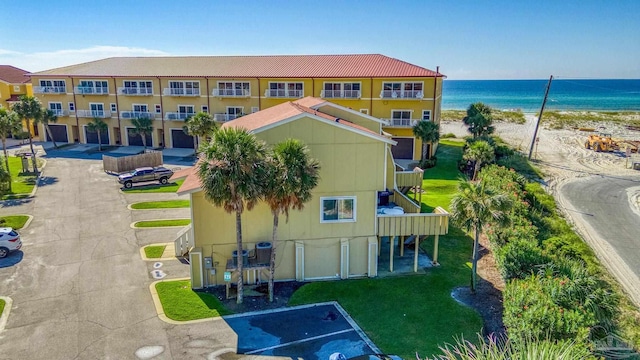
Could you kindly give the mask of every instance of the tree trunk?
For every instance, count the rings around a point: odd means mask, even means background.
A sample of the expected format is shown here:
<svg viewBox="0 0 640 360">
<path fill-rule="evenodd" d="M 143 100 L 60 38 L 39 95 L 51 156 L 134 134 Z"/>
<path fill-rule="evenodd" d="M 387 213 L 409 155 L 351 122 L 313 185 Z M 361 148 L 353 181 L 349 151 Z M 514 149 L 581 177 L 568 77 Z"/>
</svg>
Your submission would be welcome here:
<svg viewBox="0 0 640 360">
<path fill-rule="evenodd" d="M 31 122 L 28 119 L 27 122 L 27 130 L 29 137 L 29 141 L 32 158 L 32 162 L 34 174 L 38 172 L 36 159 L 35 152 L 33 146 L 32 137 L 30 129 Z"/>
<path fill-rule="evenodd" d="M 8 174 L 11 176 L 11 175 L 9 167 L 8 155 L 6 145 L 6 138 L 2 138 L 2 142 L 5 159 L 6 169 Z M 12 184 L 12 178 L 9 182 L 9 192 L 11 192 Z"/>
<path fill-rule="evenodd" d="M 237 285 L 237 303 L 240 304 L 243 302 L 243 258 L 242 253 L 243 249 L 242 240 L 241 217 L 241 213 L 237 211 L 236 214 L 236 226 L 237 248 L 237 269 L 239 273 Z"/>
<path fill-rule="evenodd" d="M 143 144 L 144 150 L 146 150 L 146 134 L 144 133 L 140 133 Z"/>
<path fill-rule="evenodd" d="M 54 149 L 55 147 L 57 150 L 57 145 L 53 136 L 50 129 L 49 124 L 45 124 L 45 128 L 47 133 L 52 141 L 54 145 Z"/>
<path fill-rule="evenodd" d="M 271 249 L 270 264 L 270 270 L 269 268 L 270 273 L 268 287 L 269 297 L 269 301 L 273 303 L 274 297 L 274 277 L 275 271 L 276 253 L 277 235 L 277 231 L 279 219 L 278 213 L 274 211 L 273 216 L 273 228 Z"/>
<path fill-rule="evenodd" d="M 477 176 L 477 174 L 480 169 L 481 164 L 480 161 L 476 161 L 474 165 L 474 172 L 472 180 L 475 181 Z"/>
<path fill-rule="evenodd" d="M 101 152 L 102 151 L 101 146 L 101 133 L 98 129 L 97 133 L 99 145 L 99 152 Z"/>
<path fill-rule="evenodd" d="M 422 142 L 422 148 L 421 161 L 425 159 L 426 155 L 426 143 L 423 139 Z"/>
<path fill-rule="evenodd" d="M 194 139 L 194 155 L 197 156 L 198 154 L 198 135 L 193 135 Z"/>
<path fill-rule="evenodd" d="M 476 293 L 477 269 L 478 256 L 479 238 L 479 227 L 477 224 L 475 227 L 475 237 L 473 246 L 472 265 L 472 274 L 471 289 L 471 293 L 474 294 Z"/>
</svg>

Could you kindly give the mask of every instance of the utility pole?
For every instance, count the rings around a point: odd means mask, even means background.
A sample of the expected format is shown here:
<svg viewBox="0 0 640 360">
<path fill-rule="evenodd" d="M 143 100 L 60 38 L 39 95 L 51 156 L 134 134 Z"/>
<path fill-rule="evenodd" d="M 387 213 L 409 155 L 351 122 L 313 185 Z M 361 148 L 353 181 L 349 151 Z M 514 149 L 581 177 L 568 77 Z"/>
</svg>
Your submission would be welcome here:
<svg viewBox="0 0 640 360">
<path fill-rule="evenodd" d="M 545 92 L 545 94 L 544 98 L 536 125 L 533 136 L 531 144 L 529 151 L 528 159 L 531 160 L 533 151 L 534 144 L 536 143 L 538 129 L 541 121 L 542 116 L 546 103 L 552 80 L 553 80 L 553 76 L 551 75 L 548 82 Z"/>
</svg>

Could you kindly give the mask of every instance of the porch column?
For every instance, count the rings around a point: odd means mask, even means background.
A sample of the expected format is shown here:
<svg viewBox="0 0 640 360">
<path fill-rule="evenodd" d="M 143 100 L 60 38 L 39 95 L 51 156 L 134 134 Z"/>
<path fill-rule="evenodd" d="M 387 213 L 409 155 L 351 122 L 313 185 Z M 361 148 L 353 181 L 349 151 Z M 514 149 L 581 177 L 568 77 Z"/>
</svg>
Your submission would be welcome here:
<svg viewBox="0 0 640 360">
<path fill-rule="evenodd" d="M 416 235 L 415 242 L 414 261 L 414 272 L 417 272 L 418 268 L 418 258 L 419 246 L 419 242 L 420 236 L 418 235 Z"/>
<path fill-rule="evenodd" d="M 389 267 L 390 272 L 393 272 L 393 260 L 395 241 L 395 236 L 389 236 L 390 246 L 390 269 Z"/>
<path fill-rule="evenodd" d="M 398 242 L 400 250 L 400 257 L 403 257 L 404 255 L 404 245 L 406 237 L 404 236 L 399 236 L 398 238 Z"/>
<path fill-rule="evenodd" d="M 295 272 L 297 281 L 304 281 L 304 243 L 301 241 L 295 241 Z"/>
<path fill-rule="evenodd" d="M 368 277 L 376 277 L 377 275 L 378 260 L 379 252 L 379 245 L 380 237 L 368 237 Z"/>
<path fill-rule="evenodd" d="M 438 260 L 438 246 L 439 236 L 437 233 L 434 238 L 434 253 L 432 263 L 434 266 L 438 266 L 439 264 L 437 260 Z"/>
<path fill-rule="evenodd" d="M 341 251 L 341 258 L 340 275 L 341 279 L 347 279 L 349 276 L 349 239 L 347 238 L 342 238 L 340 239 Z"/>
</svg>

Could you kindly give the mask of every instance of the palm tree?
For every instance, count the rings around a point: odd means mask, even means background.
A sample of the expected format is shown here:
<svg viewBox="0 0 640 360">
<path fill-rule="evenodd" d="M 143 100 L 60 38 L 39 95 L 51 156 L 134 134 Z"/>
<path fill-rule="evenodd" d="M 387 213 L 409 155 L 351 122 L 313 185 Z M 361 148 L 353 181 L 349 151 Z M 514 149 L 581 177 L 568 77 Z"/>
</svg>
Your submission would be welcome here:
<svg viewBox="0 0 640 360">
<path fill-rule="evenodd" d="M 468 131 L 473 134 L 473 138 L 487 136 L 493 133 L 495 129 L 492 125 L 493 118 L 492 120 L 491 108 L 480 102 L 470 105 L 467 110 L 467 116 L 463 118 L 464 124 L 468 125 Z"/>
<path fill-rule="evenodd" d="M 194 151 L 197 155 L 198 147 L 198 137 L 204 137 L 210 135 L 217 129 L 217 125 L 212 115 L 208 113 L 204 112 L 199 112 L 193 116 L 188 117 L 185 121 L 185 125 L 183 128 L 183 130 L 186 134 L 194 137 Z"/>
<path fill-rule="evenodd" d="M 421 160 L 424 160 L 425 156 L 429 159 L 431 158 L 431 152 L 427 153 L 427 147 L 428 143 L 434 143 L 438 141 L 440 137 L 440 133 L 439 124 L 429 121 L 418 121 L 413 127 L 413 134 L 418 137 L 422 140 L 422 149 Z"/>
<path fill-rule="evenodd" d="M 49 126 L 50 123 L 56 123 L 58 119 L 56 114 L 53 110 L 47 109 L 42 109 L 42 116 L 34 121 L 35 124 L 41 123 L 45 125 L 45 130 L 54 144 L 54 148 L 57 148 L 57 145 L 53 136 L 51 132 L 51 130 Z"/>
<path fill-rule="evenodd" d="M 467 231 L 474 230 L 475 234 L 473 246 L 471 292 L 475 294 L 476 288 L 476 281 L 478 254 L 479 238 L 484 226 L 491 222 L 499 226 L 503 226 L 509 223 L 508 211 L 512 208 L 512 202 L 506 194 L 499 193 L 487 186 L 484 181 L 477 182 L 467 181 L 462 181 L 458 187 L 458 192 L 451 201 L 450 207 L 452 210 L 452 220 Z"/>
<path fill-rule="evenodd" d="M 266 180 L 266 166 L 267 148 L 265 143 L 259 140 L 245 129 L 239 128 L 224 128 L 214 133 L 213 140 L 202 149 L 202 153 L 198 168 L 198 174 L 206 199 L 217 206 L 221 206 L 228 213 L 235 213 L 236 223 L 237 257 L 238 255 L 237 268 L 239 275 L 237 286 L 237 303 L 242 303 L 243 299 L 242 227 L 241 216 L 245 209 L 250 210 L 256 205 L 264 191 L 264 184 Z"/>
<path fill-rule="evenodd" d="M 102 118 L 94 117 L 93 119 L 87 126 L 88 131 L 92 132 L 96 132 L 97 134 L 99 146 L 99 151 L 102 151 L 101 144 L 101 133 L 108 130 L 108 126 L 107 124 Z"/>
<path fill-rule="evenodd" d="M 463 159 L 474 162 L 474 171 L 473 175 L 472 180 L 476 180 L 477 174 L 483 165 L 491 162 L 495 160 L 495 149 L 487 142 L 483 140 L 478 140 L 480 141 L 476 141 L 468 147 L 463 155 Z"/>
<path fill-rule="evenodd" d="M 38 172 L 36 161 L 35 152 L 33 146 L 31 130 L 31 121 L 37 122 L 42 117 L 42 110 L 40 101 L 36 97 L 25 95 L 19 96 L 19 101 L 12 106 L 12 110 L 17 113 L 20 118 L 26 123 L 27 131 L 29 135 L 29 142 L 32 158 L 34 172 Z"/>
<path fill-rule="evenodd" d="M 134 126 L 133 133 L 141 136 L 145 151 L 147 146 L 146 141 L 146 136 L 153 133 L 153 129 L 152 120 L 149 118 L 135 118 L 131 120 L 131 121 Z"/>
<path fill-rule="evenodd" d="M 19 117 L 15 112 L 9 111 L 4 108 L 0 108 L 0 137 L 2 144 L 5 159 L 6 169 L 7 173 L 10 174 L 8 155 L 7 151 L 6 142 L 7 137 L 11 134 L 15 134 L 22 131 L 22 123 Z M 11 184 L 9 181 L 9 190 L 11 190 Z"/>
<path fill-rule="evenodd" d="M 280 214 L 284 214 L 288 223 L 289 209 L 303 210 L 305 203 L 311 199 L 312 195 L 311 190 L 317 186 L 319 179 L 319 171 L 320 167 L 318 161 L 309 156 L 308 149 L 301 141 L 294 139 L 287 139 L 274 147 L 269 163 L 267 182 L 264 197 L 270 208 L 273 216 L 272 246 L 270 262 L 269 293 L 269 301 L 273 302 L 275 264 L 276 260 L 277 238 L 277 231 Z"/>
</svg>

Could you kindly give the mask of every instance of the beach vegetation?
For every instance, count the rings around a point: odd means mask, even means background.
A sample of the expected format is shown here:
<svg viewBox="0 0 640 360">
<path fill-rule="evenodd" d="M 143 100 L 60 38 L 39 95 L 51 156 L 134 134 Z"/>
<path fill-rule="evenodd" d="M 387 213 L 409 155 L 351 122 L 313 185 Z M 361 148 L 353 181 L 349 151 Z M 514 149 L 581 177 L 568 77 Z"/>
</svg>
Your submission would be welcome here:
<svg viewBox="0 0 640 360">
<path fill-rule="evenodd" d="M 428 151 L 429 145 L 438 141 L 440 137 L 440 129 L 439 124 L 429 121 L 419 121 L 412 127 L 413 134 L 417 137 L 421 139 L 422 145 L 421 160 L 427 159 L 431 159 L 431 151 Z"/>
<path fill-rule="evenodd" d="M 466 115 L 463 119 L 464 124 L 468 126 L 468 130 L 472 135 L 474 139 L 481 137 L 486 137 L 492 134 L 495 130 L 495 128 L 492 124 L 493 120 L 492 113 L 492 109 L 488 106 L 480 102 L 470 104 L 466 112 Z"/>
</svg>

